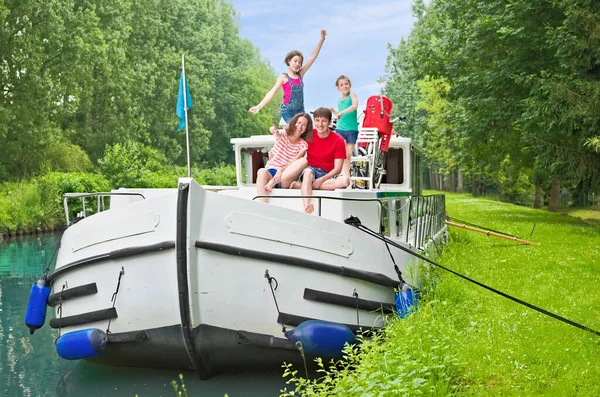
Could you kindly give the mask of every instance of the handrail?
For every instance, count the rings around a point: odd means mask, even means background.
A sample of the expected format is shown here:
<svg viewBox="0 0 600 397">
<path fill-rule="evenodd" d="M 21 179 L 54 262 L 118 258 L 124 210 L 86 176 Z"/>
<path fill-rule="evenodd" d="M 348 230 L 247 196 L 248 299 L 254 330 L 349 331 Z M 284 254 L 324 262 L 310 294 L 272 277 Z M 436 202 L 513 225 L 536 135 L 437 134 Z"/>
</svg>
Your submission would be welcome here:
<svg viewBox="0 0 600 397">
<path fill-rule="evenodd" d="M 70 222 L 69 213 L 68 199 L 77 198 L 82 198 L 83 216 L 84 217 L 86 216 L 85 199 L 89 197 L 97 197 L 97 209 L 100 213 L 100 201 L 102 197 L 102 207 L 104 210 L 104 202 L 103 198 L 107 196 L 141 196 L 145 201 L 145 197 L 142 193 L 136 192 L 94 192 L 90 193 L 63 193 L 63 203 L 67 228 Z"/>
<path fill-rule="evenodd" d="M 258 198 L 303 198 L 318 199 L 318 216 L 321 217 L 321 199 L 337 200 L 342 201 L 354 201 L 377 202 L 379 205 L 379 223 L 381 227 L 383 212 L 383 204 L 380 198 L 359 198 L 337 197 L 325 196 L 303 195 L 296 195 L 290 196 L 286 195 L 282 196 L 276 195 L 258 195 L 252 198 L 253 201 Z"/>
<path fill-rule="evenodd" d="M 418 249 L 425 249 L 429 241 L 439 234 L 445 226 L 445 203 L 443 194 L 437 194 L 433 195 L 416 195 L 410 196 L 408 211 L 408 221 L 406 227 L 406 232 L 404 238 L 404 242 Z M 282 198 L 286 199 L 309 198 L 318 200 L 318 215 L 321 216 L 321 199 L 344 201 L 354 201 L 377 202 L 379 205 L 379 222 L 380 232 L 385 225 L 383 223 L 384 209 L 386 202 L 397 200 L 397 197 L 391 197 L 384 200 L 377 198 L 356 198 L 340 197 L 304 195 L 283 196 L 277 195 L 257 195 L 252 200 L 259 198 Z M 409 241 L 409 235 L 412 228 L 412 241 Z"/>
<path fill-rule="evenodd" d="M 424 249 L 428 241 L 438 234 L 445 226 L 445 203 L 443 194 L 419 196 L 418 195 L 412 196 L 408 213 L 409 217 L 409 222 L 405 241 L 408 243 L 409 235 L 408 231 L 413 230 L 413 240 L 412 245 L 418 249 Z"/>
</svg>

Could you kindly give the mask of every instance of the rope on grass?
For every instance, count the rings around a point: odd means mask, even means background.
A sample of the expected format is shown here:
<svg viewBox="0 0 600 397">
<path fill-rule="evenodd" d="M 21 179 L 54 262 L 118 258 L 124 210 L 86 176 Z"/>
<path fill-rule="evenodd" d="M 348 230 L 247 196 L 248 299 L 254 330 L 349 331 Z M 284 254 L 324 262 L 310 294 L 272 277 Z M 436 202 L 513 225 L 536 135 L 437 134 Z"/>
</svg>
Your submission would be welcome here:
<svg viewBox="0 0 600 397">
<path fill-rule="evenodd" d="M 361 224 L 359 218 L 351 217 L 354 218 L 352 222 L 348 223 L 369 235 L 397 248 L 433 265 L 479 286 L 490 291 L 531 309 L 555 319 L 578 328 L 596 335 L 600 337 L 600 331 L 595 330 L 549 311 L 527 302 L 484 284 L 450 269 L 431 260 L 422 255 L 418 254 L 388 238 L 368 228 Z"/>
</svg>

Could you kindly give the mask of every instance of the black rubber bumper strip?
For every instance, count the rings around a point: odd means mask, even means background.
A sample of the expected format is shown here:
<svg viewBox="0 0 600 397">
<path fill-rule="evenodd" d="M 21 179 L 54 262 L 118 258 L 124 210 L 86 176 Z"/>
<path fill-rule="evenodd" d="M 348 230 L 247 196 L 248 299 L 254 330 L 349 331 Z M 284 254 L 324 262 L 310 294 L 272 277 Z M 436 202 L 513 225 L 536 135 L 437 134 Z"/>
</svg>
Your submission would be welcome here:
<svg viewBox="0 0 600 397">
<path fill-rule="evenodd" d="M 279 349 L 296 351 L 297 349 L 293 342 L 287 339 L 279 338 L 269 335 L 245 331 L 237 331 L 237 343 L 240 345 L 252 345 L 264 348 Z"/>
<path fill-rule="evenodd" d="M 115 308 L 111 307 L 112 308 L 103 309 L 95 311 L 72 316 L 68 316 L 60 318 L 53 318 L 50 322 L 50 328 L 61 328 L 96 322 L 106 320 L 118 318 L 117 312 Z"/>
<path fill-rule="evenodd" d="M 297 326 L 306 321 L 311 320 L 318 320 L 318 319 L 296 315 L 285 313 L 280 313 L 277 321 L 279 324 L 283 324 L 293 326 Z M 342 324 L 349 328 L 352 332 L 357 333 L 361 328 L 365 331 L 370 330 L 377 330 L 382 329 L 378 327 L 358 326 L 354 324 Z M 319 321 L 325 321 L 324 319 Z"/>
<path fill-rule="evenodd" d="M 189 183 L 183 183 L 178 186 L 177 211 L 176 238 L 176 261 L 179 303 L 179 307 L 183 337 L 186 349 L 194 372 L 202 379 L 206 379 L 210 377 L 209 371 L 200 356 L 193 334 L 193 327 L 191 321 L 191 303 L 189 298 L 190 294 L 188 286 L 187 249 L 187 224 L 188 206 L 190 187 Z"/>
<path fill-rule="evenodd" d="M 304 293 L 304 299 L 319 302 L 357 309 L 372 312 L 378 311 L 387 314 L 393 313 L 394 309 L 393 304 L 374 301 L 342 295 L 305 288 Z"/>
<path fill-rule="evenodd" d="M 204 249 L 230 255 L 273 262 L 315 270 L 361 280 L 388 287 L 397 287 L 399 282 L 383 274 L 377 273 L 340 266 L 332 265 L 306 259 L 302 258 L 283 255 L 237 247 L 228 245 L 203 241 L 195 241 L 195 248 Z"/>
<path fill-rule="evenodd" d="M 108 341 L 111 343 L 122 343 L 141 342 L 146 341 L 150 339 L 145 331 L 130 331 L 132 332 L 112 333 L 108 334 Z"/>
<path fill-rule="evenodd" d="M 166 241 L 150 245 L 125 248 L 109 252 L 109 253 L 97 255 L 70 263 L 55 270 L 47 277 L 49 283 L 52 283 L 56 277 L 72 270 L 92 264 L 104 261 L 113 260 L 129 257 L 141 255 L 148 253 L 171 249 L 175 248 L 175 241 Z"/>
<path fill-rule="evenodd" d="M 97 293 L 97 287 L 96 283 L 91 283 L 67 289 L 61 292 L 55 293 L 49 296 L 47 305 L 52 307 L 58 304 L 60 300 L 64 301 L 80 297 L 91 295 Z"/>
</svg>

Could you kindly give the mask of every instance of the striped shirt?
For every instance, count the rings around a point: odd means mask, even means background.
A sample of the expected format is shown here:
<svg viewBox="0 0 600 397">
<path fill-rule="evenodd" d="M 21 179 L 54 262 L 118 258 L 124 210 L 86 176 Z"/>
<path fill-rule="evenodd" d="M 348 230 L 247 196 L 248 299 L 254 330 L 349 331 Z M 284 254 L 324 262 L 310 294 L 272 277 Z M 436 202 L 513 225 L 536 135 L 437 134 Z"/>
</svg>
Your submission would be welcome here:
<svg viewBox="0 0 600 397">
<path fill-rule="evenodd" d="M 293 144 L 289 141 L 287 134 L 282 134 L 276 133 L 276 141 L 269 154 L 269 159 L 265 167 L 266 168 L 280 168 L 289 165 L 302 150 L 307 150 L 308 146 L 307 142 L 300 138 L 297 143 Z"/>
</svg>

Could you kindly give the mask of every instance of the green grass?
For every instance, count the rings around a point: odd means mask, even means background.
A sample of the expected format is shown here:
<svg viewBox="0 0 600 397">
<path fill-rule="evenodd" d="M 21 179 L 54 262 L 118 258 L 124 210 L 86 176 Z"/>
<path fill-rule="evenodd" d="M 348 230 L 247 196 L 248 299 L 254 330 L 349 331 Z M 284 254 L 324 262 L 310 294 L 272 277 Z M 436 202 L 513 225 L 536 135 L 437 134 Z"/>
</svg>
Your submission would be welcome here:
<svg viewBox="0 0 600 397">
<path fill-rule="evenodd" d="M 550 318 L 443 271 L 434 269 L 418 311 L 406 319 L 393 321 L 384 340 L 366 344 L 357 369 L 342 373 L 324 389 L 323 384 L 304 386 L 304 394 L 352 396 L 423 395 L 508 395 L 600 396 L 600 337 Z M 450 216 L 535 241 L 541 245 L 521 245 L 514 242 L 459 229 L 450 229 L 450 241 L 437 262 L 490 286 L 594 329 L 600 330 L 600 226 L 571 216 L 517 206 L 483 198 L 473 198 L 468 195 L 446 194 L 447 210 Z"/>
<path fill-rule="evenodd" d="M 564 209 L 559 209 L 559 213 L 579 218 L 588 222 L 588 223 L 592 223 L 600 226 L 600 209 L 587 208 L 583 209 L 579 208 L 568 208 Z"/>
</svg>

